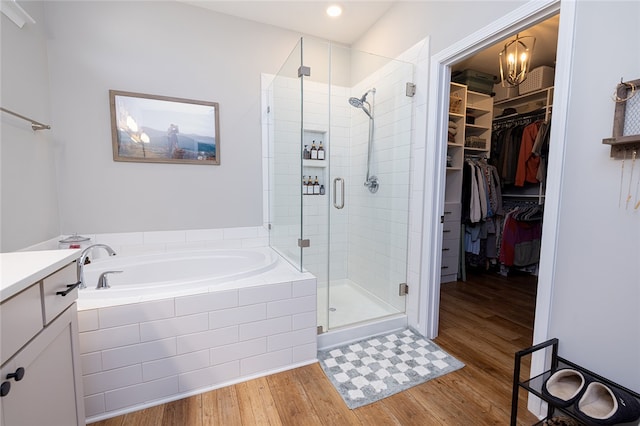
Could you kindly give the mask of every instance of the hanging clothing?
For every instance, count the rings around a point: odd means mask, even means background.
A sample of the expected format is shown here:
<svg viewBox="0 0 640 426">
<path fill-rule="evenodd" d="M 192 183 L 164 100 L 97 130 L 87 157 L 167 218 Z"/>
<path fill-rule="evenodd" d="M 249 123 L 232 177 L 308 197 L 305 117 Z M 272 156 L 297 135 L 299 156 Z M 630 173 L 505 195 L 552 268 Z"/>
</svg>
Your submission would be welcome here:
<svg viewBox="0 0 640 426">
<path fill-rule="evenodd" d="M 538 121 L 528 125 L 523 129 L 516 170 L 514 186 L 524 186 L 525 182 L 530 183 L 539 183 L 536 177 L 540 161 L 540 157 L 534 154 L 533 150 L 539 130 L 540 126 L 542 122 Z"/>
</svg>

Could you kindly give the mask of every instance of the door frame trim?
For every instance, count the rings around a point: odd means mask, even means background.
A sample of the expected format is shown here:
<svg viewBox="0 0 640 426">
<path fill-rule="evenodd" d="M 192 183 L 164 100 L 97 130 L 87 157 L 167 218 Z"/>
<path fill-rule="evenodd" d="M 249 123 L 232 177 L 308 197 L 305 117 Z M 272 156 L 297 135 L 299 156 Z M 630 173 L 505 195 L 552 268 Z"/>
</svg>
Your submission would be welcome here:
<svg viewBox="0 0 640 426">
<path fill-rule="evenodd" d="M 425 151 L 425 169 L 433 172 L 425 174 L 424 189 L 423 233 L 422 239 L 418 331 L 430 339 L 438 335 L 440 300 L 440 273 L 442 236 L 442 225 L 439 221 L 443 211 L 446 176 L 446 147 L 440 142 L 446 140 L 449 84 L 452 65 L 526 28 L 560 13 L 553 110 L 545 203 L 544 221 L 534 328 L 533 344 L 544 341 L 548 338 L 554 282 L 561 194 L 567 129 L 568 104 L 572 71 L 572 57 L 576 9 L 576 1 L 542 0 L 527 3 L 431 57 L 427 121 L 432 124 L 428 127 Z M 532 359 L 531 375 L 543 372 L 546 360 L 543 353 Z M 541 404 L 532 401 L 529 406 L 532 411 L 539 412 Z"/>
</svg>

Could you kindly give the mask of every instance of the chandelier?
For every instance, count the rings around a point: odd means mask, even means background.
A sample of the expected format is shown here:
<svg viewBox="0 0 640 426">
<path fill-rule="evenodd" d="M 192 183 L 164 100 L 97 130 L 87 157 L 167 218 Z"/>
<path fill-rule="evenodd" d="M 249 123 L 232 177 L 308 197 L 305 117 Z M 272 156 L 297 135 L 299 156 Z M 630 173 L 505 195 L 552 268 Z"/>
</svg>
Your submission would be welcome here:
<svg viewBox="0 0 640 426">
<path fill-rule="evenodd" d="M 526 79 L 535 43 L 535 37 L 531 36 L 520 37 L 518 33 L 515 39 L 505 44 L 504 49 L 499 53 L 500 67 L 500 71 L 502 87 L 514 87 L 519 85 Z"/>
</svg>

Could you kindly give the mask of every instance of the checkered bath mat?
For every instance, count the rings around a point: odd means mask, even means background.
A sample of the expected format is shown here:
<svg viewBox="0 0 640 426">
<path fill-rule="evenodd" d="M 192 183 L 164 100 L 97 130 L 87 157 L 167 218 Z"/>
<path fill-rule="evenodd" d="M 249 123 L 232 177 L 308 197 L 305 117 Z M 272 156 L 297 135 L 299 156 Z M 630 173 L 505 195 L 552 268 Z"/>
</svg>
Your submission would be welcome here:
<svg viewBox="0 0 640 426">
<path fill-rule="evenodd" d="M 353 409 L 379 400 L 414 386 L 463 367 L 462 363 L 445 352 L 432 342 L 410 329 L 373 337 L 332 349 L 319 351 L 318 358 L 325 373 L 338 391 L 349 408 Z"/>
</svg>

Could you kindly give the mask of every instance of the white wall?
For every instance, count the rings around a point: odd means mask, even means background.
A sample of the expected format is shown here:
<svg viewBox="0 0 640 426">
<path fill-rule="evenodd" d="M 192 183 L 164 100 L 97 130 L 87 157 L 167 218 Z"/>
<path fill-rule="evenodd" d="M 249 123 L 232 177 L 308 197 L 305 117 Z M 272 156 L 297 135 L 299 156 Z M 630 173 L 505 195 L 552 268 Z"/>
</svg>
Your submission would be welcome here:
<svg viewBox="0 0 640 426">
<path fill-rule="evenodd" d="M 640 212 L 618 207 L 622 161 L 609 159 L 609 147 L 601 143 L 603 137 L 611 137 L 614 106 L 611 96 L 620 78 L 628 80 L 640 78 L 640 50 L 628 48 L 627 40 L 640 40 L 640 2 L 578 2 L 577 7 L 571 90 L 561 203 L 554 289 L 550 325 L 550 335 L 559 337 L 563 354 L 579 363 L 636 391 L 640 391 L 640 248 Z M 625 165 L 626 179 L 623 194 L 627 194 L 630 169 L 628 160 Z"/>
<path fill-rule="evenodd" d="M 55 174 L 54 153 L 56 146 L 49 130 L 33 132 L 29 123 L 2 112 L 1 117 L 1 143 L 0 212 L 1 228 L 0 251 L 5 252 L 15 250 L 59 235 L 58 201 Z M 41 3 L 29 2 L 21 6 L 37 21 L 36 25 L 27 22 L 22 29 L 12 23 L 5 15 L 1 14 L 1 106 L 20 114 L 46 124 L 51 122 L 49 103 L 49 85 L 45 33 L 43 25 L 43 8 Z"/>
<path fill-rule="evenodd" d="M 560 200 L 560 218 L 555 264 L 549 336 L 560 338 L 560 354 L 635 390 L 640 391 L 640 272 L 640 213 L 618 209 L 621 161 L 610 160 L 607 147 L 600 140 L 611 135 L 614 104 L 610 97 L 621 77 L 632 79 L 640 77 L 640 51 L 628 48 L 628 41 L 640 39 L 637 23 L 640 13 L 640 4 L 636 2 L 577 2 L 575 46 L 571 60 L 573 71 L 570 91 L 568 132 L 565 142 L 566 150 Z M 421 3 L 405 2 L 394 6 L 364 38 L 355 47 L 391 56 L 419 38 L 430 36 L 433 55 L 475 31 L 491 23 L 492 15 L 497 18 L 516 8 L 518 3 L 486 2 L 466 3 L 462 8 L 459 2 L 437 2 Z"/>
<path fill-rule="evenodd" d="M 53 136 L 60 148 L 58 176 L 61 212 L 60 232 L 65 233 L 119 232 L 253 226 L 262 224 L 261 182 L 260 72 L 275 72 L 297 42 L 298 34 L 219 14 L 176 2 L 46 2 L 49 65 L 51 84 Z M 220 106 L 220 166 L 175 165 L 113 162 L 112 157 L 108 89 L 113 89 L 218 102 Z"/>
</svg>

